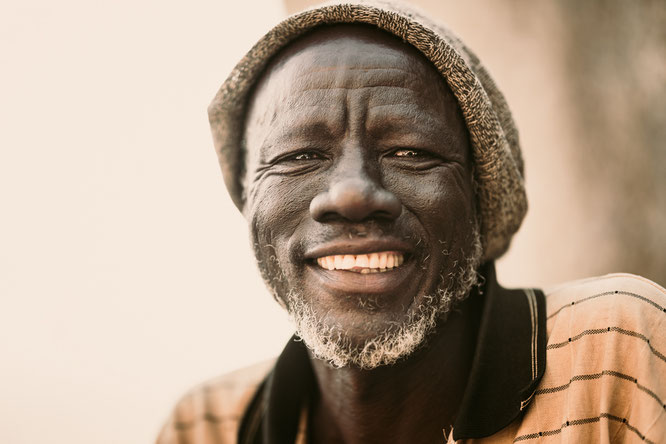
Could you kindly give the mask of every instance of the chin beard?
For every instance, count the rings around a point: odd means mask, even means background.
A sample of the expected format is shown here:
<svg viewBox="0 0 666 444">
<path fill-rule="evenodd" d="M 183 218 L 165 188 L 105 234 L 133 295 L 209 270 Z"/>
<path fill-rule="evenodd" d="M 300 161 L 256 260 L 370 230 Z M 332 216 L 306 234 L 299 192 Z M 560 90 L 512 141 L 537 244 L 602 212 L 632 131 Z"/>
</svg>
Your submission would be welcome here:
<svg viewBox="0 0 666 444">
<path fill-rule="evenodd" d="M 309 303 L 296 291 L 290 291 L 287 298 L 288 311 L 296 327 L 296 333 L 304 342 L 316 358 L 324 360 L 334 367 L 354 366 L 363 369 L 370 370 L 381 366 L 393 364 L 410 355 L 426 342 L 427 337 L 434 332 L 438 324 L 445 321 L 451 309 L 468 296 L 473 286 L 478 284 L 478 269 L 482 255 L 482 248 L 478 228 L 473 233 L 473 240 L 469 253 L 461 262 L 460 266 L 448 274 L 449 284 L 444 287 L 444 273 L 440 274 L 441 278 L 438 288 L 433 294 L 425 296 L 419 304 L 411 306 L 403 324 L 389 326 L 372 338 L 359 345 L 354 343 L 338 326 L 326 324 L 313 310 Z"/>
</svg>

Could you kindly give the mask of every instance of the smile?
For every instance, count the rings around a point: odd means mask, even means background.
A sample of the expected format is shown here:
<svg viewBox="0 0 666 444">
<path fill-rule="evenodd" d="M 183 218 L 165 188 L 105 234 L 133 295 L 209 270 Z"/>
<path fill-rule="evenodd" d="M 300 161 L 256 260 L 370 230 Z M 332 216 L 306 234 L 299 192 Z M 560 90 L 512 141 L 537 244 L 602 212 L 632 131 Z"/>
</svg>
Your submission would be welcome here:
<svg viewBox="0 0 666 444">
<path fill-rule="evenodd" d="M 413 281 L 416 263 L 411 245 L 398 237 L 384 236 L 385 237 L 341 238 L 319 244 L 305 251 L 304 255 L 307 273 L 321 289 L 332 295 L 340 296 L 354 294 L 366 294 L 383 295 L 390 299 L 400 300 L 400 295 L 408 294 Z"/>
<path fill-rule="evenodd" d="M 344 270 L 363 274 L 374 273 L 380 273 L 389 271 L 400 266 L 404 263 L 404 254 L 394 251 L 383 251 L 364 254 L 339 254 L 320 257 L 315 259 L 319 267 L 329 270 Z"/>
</svg>

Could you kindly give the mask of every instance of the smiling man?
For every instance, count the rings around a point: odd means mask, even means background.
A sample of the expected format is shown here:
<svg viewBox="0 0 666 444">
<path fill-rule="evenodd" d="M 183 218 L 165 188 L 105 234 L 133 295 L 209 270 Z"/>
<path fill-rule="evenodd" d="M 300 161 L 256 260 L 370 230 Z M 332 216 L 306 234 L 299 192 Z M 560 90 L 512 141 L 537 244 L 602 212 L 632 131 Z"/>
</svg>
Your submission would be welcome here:
<svg viewBox="0 0 666 444">
<path fill-rule="evenodd" d="M 259 268 L 274 297 L 292 315 L 297 333 L 277 360 L 216 379 L 184 396 L 159 438 L 159 443 L 329 443 L 426 443 L 452 441 L 507 442 L 553 440 L 560 442 L 657 441 L 666 438 L 664 330 L 666 299 L 663 288 L 636 276 L 612 275 L 564 285 L 546 296 L 538 289 L 506 290 L 497 284 L 493 263 L 507 248 L 527 209 L 517 134 L 503 98 L 473 54 L 447 30 L 412 12 L 386 4 L 366 3 L 323 6 L 289 18 L 268 33 L 237 66 L 210 106 L 211 124 L 227 187 L 247 220 Z"/>
<path fill-rule="evenodd" d="M 340 25 L 320 30 L 300 39 L 274 59 L 251 98 L 246 127 L 247 164 L 244 212 L 251 225 L 256 254 L 266 281 L 294 316 L 300 335 L 316 355 L 340 368 L 349 364 L 368 369 L 393 362 L 415 350 L 440 316 L 449 311 L 453 302 L 466 296 L 474 282 L 481 253 L 475 205 L 469 144 L 464 122 L 454 98 L 436 71 L 417 51 L 375 29 L 351 25 Z"/>
</svg>

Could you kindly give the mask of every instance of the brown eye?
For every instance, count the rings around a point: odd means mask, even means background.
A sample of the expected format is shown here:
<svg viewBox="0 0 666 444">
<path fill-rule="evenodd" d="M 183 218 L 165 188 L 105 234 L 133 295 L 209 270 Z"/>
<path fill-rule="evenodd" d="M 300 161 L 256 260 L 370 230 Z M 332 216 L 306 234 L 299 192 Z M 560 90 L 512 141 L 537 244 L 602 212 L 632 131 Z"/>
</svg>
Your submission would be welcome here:
<svg viewBox="0 0 666 444">
<path fill-rule="evenodd" d="M 413 149 L 399 149 L 395 151 L 393 155 L 396 157 L 408 158 L 412 158 L 421 156 L 421 157 L 425 155 L 422 151 Z"/>
<path fill-rule="evenodd" d="M 320 158 L 319 155 L 313 152 L 303 152 L 294 155 L 289 159 L 297 161 L 303 161 L 312 160 Z"/>
<path fill-rule="evenodd" d="M 443 164 L 443 160 L 438 155 L 427 149 L 409 148 L 398 148 L 388 154 L 385 158 L 389 163 L 388 165 L 407 171 L 426 171 Z"/>
</svg>

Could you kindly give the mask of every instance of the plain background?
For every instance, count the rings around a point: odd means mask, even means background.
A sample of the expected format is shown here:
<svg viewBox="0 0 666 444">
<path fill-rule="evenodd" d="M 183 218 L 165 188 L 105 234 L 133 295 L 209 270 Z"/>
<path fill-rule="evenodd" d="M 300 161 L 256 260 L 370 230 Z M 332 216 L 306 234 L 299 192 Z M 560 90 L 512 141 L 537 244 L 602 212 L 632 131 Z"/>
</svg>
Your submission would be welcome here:
<svg viewBox="0 0 666 444">
<path fill-rule="evenodd" d="M 300 2 L 271 0 L 169 2 L 144 0 L 65 1 L 28 0 L 0 5 L 0 306 L 0 443 L 151 443 L 176 400 L 192 385 L 221 373 L 279 353 L 291 331 L 284 315 L 267 293 L 255 269 L 243 220 L 226 194 L 209 133 L 205 108 L 232 67 L 257 38 Z M 539 8 L 527 6 L 532 2 L 438 2 L 417 2 L 445 20 L 477 51 L 506 95 L 520 128 L 526 161 L 530 212 L 508 255 L 498 265 L 501 282 L 514 285 L 542 285 L 612 271 L 629 250 L 618 249 L 614 227 L 619 216 L 607 209 L 630 198 L 598 190 L 627 190 L 622 173 L 640 150 L 620 137 L 620 152 L 628 162 L 617 162 L 610 179 L 596 182 L 580 155 L 582 139 L 595 125 L 577 118 L 579 92 L 561 79 L 571 79 L 570 48 L 579 46 L 561 20 L 563 3 L 541 2 Z M 638 214 L 645 224 L 632 226 L 659 255 L 648 263 L 662 264 L 664 205 L 648 203 L 649 212 Z M 657 55 L 644 55 L 645 88 L 629 85 L 648 99 L 663 97 L 664 63 L 651 70 L 664 46 L 651 46 Z M 598 54 L 611 54 L 616 45 L 606 36 Z M 662 171 L 664 157 L 646 157 L 651 167 Z M 657 190 L 656 203 L 664 202 L 664 189 L 647 182 L 646 189 Z M 644 7 L 646 17 L 659 24 L 661 16 Z M 664 116 L 662 100 L 648 114 Z M 618 109 L 600 102 L 598 109 Z M 599 126 L 625 129 L 602 121 Z M 608 25 L 611 36 L 621 29 Z"/>
<path fill-rule="evenodd" d="M 205 107 L 238 58 L 283 14 L 282 3 L 259 1 L 232 2 L 102 1 L 65 0 L 60 2 L 20 1 L 0 7 L 0 147 L 0 192 L 2 209 L 0 243 L 0 442 L 10 444 L 37 443 L 151 443 L 177 398 L 195 383 L 278 352 L 291 334 L 283 313 L 266 293 L 251 256 L 243 219 L 226 195 L 210 136 Z"/>
</svg>

